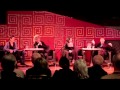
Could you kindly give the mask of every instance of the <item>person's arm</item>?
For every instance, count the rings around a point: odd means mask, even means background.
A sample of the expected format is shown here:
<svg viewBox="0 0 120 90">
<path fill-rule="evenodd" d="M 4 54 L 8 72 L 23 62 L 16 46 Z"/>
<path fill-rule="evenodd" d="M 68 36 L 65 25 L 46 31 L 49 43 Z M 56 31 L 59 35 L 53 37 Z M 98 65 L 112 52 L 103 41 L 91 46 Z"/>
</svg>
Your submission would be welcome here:
<svg viewBox="0 0 120 90">
<path fill-rule="evenodd" d="M 9 42 L 7 42 L 4 47 L 3 50 L 9 52 L 10 52 L 9 46 Z"/>
<path fill-rule="evenodd" d="M 39 43 L 35 42 L 34 43 L 33 47 L 36 48 L 36 45 Z"/>
<path fill-rule="evenodd" d="M 48 46 L 42 41 L 41 40 L 42 46 L 45 50 L 48 49 Z"/>
<path fill-rule="evenodd" d="M 18 50 L 16 41 L 15 43 L 15 49 L 14 47 L 13 52 L 16 52 Z"/>
</svg>

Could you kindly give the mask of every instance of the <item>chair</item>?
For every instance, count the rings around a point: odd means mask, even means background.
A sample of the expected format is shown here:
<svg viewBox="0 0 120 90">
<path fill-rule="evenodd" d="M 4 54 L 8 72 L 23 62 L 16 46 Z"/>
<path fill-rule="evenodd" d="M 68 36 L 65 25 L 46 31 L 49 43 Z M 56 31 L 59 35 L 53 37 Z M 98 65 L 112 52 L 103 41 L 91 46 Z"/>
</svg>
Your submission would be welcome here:
<svg viewBox="0 0 120 90">
<path fill-rule="evenodd" d="M 55 50 L 49 50 L 47 54 L 47 61 L 48 61 L 50 65 L 56 65 L 56 59 Z M 51 63 L 53 64 L 50 64 Z"/>
<path fill-rule="evenodd" d="M 77 52 L 77 59 L 79 59 L 83 58 L 83 52 L 80 48 Z"/>
</svg>

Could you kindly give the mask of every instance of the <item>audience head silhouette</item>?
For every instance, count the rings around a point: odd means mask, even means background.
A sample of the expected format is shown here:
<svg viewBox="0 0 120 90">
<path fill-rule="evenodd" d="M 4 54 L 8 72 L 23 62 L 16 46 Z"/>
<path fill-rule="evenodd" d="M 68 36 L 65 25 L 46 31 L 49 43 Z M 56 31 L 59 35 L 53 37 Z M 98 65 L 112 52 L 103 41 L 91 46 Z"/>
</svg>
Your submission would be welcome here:
<svg viewBox="0 0 120 90">
<path fill-rule="evenodd" d="M 33 65 L 34 64 L 36 59 L 39 58 L 41 58 L 41 54 L 37 53 L 33 53 L 31 58 L 32 60 Z"/>
<path fill-rule="evenodd" d="M 33 53 L 32 58 L 32 62 L 34 65 L 34 67 L 40 68 L 44 68 L 42 69 L 47 68 L 48 68 L 48 64 L 46 60 L 44 58 L 43 59 L 39 53 Z"/>
<path fill-rule="evenodd" d="M 61 57 L 59 63 L 60 67 L 63 68 L 69 68 L 70 64 L 68 59 L 65 57 Z"/>
<path fill-rule="evenodd" d="M 17 62 L 16 61 L 16 57 L 12 54 L 6 54 L 8 55 L 4 55 L 1 62 L 1 67 L 2 65 L 3 70 L 7 71 L 11 71 L 10 72 L 14 70 L 15 67 Z"/>
<path fill-rule="evenodd" d="M 93 65 L 102 65 L 104 60 L 104 58 L 100 55 L 95 55 L 93 58 Z"/>
<path fill-rule="evenodd" d="M 78 75 L 81 79 L 84 79 L 89 77 L 88 72 L 88 68 L 85 60 L 83 59 L 78 59 L 80 60 L 76 60 L 74 64 L 73 69 Z"/>
</svg>

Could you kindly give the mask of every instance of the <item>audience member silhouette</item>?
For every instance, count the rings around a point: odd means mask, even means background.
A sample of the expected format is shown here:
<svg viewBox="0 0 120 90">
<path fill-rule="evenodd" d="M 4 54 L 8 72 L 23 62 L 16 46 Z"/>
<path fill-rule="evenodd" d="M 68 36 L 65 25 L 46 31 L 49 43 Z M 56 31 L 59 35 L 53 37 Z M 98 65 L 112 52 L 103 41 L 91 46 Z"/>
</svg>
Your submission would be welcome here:
<svg viewBox="0 0 120 90">
<path fill-rule="evenodd" d="M 73 70 L 77 73 L 79 79 L 88 79 L 89 77 L 88 72 L 88 68 L 85 60 L 83 59 L 79 59 L 75 61 L 73 66 Z"/>
<path fill-rule="evenodd" d="M 77 79 L 77 74 L 73 71 L 70 69 L 70 64 L 69 60 L 65 57 L 61 57 L 59 61 L 59 66 L 60 64 L 61 69 L 55 71 L 53 75 L 52 79 L 57 80 L 73 80 Z"/>
<path fill-rule="evenodd" d="M 106 75 L 100 78 L 103 79 L 120 79 L 120 53 L 117 53 L 117 54 L 113 56 L 113 61 L 112 59 L 113 63 L 114 71 L 112 74 Z"/>
<path fill-rule="evenodd" d="M 26 79 L 50 79 L 51 77 L 51 71 L 48 66 L 48 63 L 44 58 L 43 59 L 39 53 L 33 53 L 32 58 L 33 67 L 27 70 L 26 71 Z"/>
<path fill-rule="evenodd" d="M 102 76 L 107 75 L 107 72 L 102 69 L 101 65 L 102 65 L 104 60 L 102 56 L 100 55 L 95 55 L 93 58 L 93 66 L 88 68 L 89 79 L 100 79 Z"/>
<path fill-rule="evenodd" d="M 22 78 L 18 76 L 20 74 L 16 74 L 14 71 L 16 64 L 17 63 L 16 60 L 15 56 L 12 54 L 6 54 L 8 55 L 4 55 L 1 62 L 2 70 L 0 74 L 0 78 L 4 80 L 17 80 L 22 79 Z"/>
</svg>

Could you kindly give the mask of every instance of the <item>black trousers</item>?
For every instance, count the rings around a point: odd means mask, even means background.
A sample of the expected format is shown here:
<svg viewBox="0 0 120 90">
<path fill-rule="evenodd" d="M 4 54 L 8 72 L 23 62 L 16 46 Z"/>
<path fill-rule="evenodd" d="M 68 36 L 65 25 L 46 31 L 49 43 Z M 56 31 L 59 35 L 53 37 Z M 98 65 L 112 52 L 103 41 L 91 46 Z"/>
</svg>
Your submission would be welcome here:
<svg viewBox="0 0 120 90">
<path fill-rule="evenodd" d="M 0 62 L 2 58 L 5 54 L 6 53 L 2 50 L 0 50 Z"/>
<path fill-rule="evenodd" d="M 12 53 L 16 58 L 17 61 L 20 61 L 21 64 L 24 64 L 25 62 L 25 52 L 20 50 L 17 51 L 13 53 Z M 9 52 L 6 52 L 6 54 L 9 54 Z"/>
</svg>

